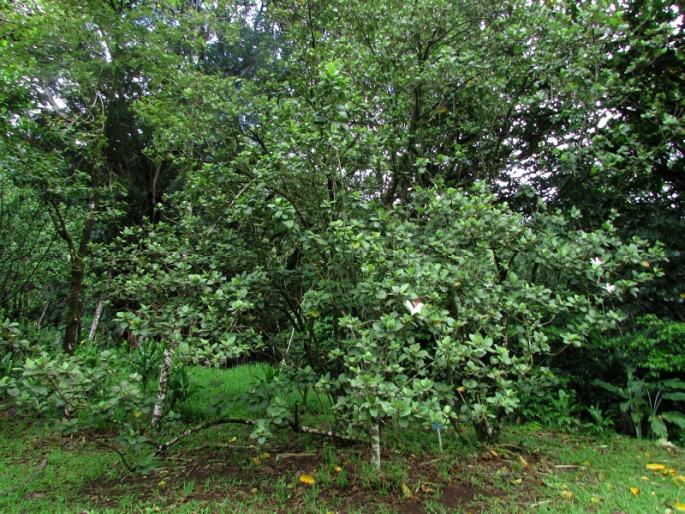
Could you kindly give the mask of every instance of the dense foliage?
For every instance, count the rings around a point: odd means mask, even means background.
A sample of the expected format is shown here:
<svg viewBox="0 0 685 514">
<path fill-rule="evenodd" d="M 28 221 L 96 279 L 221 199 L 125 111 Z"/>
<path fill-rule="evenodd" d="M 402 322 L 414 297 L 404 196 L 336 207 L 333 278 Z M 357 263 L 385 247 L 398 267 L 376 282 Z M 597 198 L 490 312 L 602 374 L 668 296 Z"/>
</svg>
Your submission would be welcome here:
<svg viewBox="0 0 685 514">
<path fill-rule="evenodd" d="M 103 423 L 119 426 L 128 444 L 150 442 L 187 392 L 184 364 L 227 367 L 243 361 L 267 361 L 274 367 L 252 399 L 262 405 L 253 436 L 262 442 L 277 425 L 300 429 L 312 395 L 320 395 L 336 414 L 326 428 L 355 437 L 371 437 L 376 455 L 382 425 L 418 423 L 438 429 L 473 425 L 482 437 L 492 437 L 504 420 L 522 416 L 570 428 L 579 422 L 672 438 L 682 434 L 683 260 L 683 16 L 678 3 L 665 0 L 608 2 L 502 2 L 300 0 L 264 2 L 26 0 L 12 3 L 0 12 L 4 29 L 0 41 L 0 312 L 6 318 L 2 335 L 2 390 L 22 408 L 64 418 L 66 427 Z"/>
</svg>

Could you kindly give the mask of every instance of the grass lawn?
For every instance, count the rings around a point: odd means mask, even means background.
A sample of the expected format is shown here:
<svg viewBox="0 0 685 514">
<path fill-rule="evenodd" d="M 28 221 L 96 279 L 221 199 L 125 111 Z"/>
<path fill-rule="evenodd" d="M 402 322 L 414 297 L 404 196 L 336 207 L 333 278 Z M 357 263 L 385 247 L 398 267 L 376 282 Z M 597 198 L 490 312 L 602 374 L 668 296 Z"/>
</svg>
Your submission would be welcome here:
<svg viewBox="0 0 685 514">
<path fill-rule="evenodd" d="M 685 501 L 685 451 L 612 435 L 602 439 L 576 434 L 542 431 L 525 426 L 509 427 L 497 443 L 487 447 L 477 445 L 469 434 L 444 433 L 444 452 L 440 452 L 434 431 L 388 431 L 384 434 L 383 473 L 379 475 L 368 463 L 367 445 L 335 445 L 327 439 L 284 431 L 261 448 L 249 438 L 250 426 L 222 425 L 192 434 L 170 450 L 147 475 L 128 473 L 115 456 L 87 441 L 82 434 L 62 438 L 51 425 L 18 418 L 6 410 L 0 414 L 0 513 L 44 512 L 49 513 L 163 512 L 194 513 L 273 512 L 366 512 L 609 513 L 676 513 Z M 216 398 L 235 399 L 245 392 L 261 369 L 255 365 L 226 370 L 192 369 L 192 377 L 197 387 L 190 399 L 179 410 L 194 421 L 211 418 L 217 410 L 230 408 L 233 416 L 250 415 L 239 403 L 217 404 Z M 311 486 L 300 482 L 301 474 L 311 475 L 315 481 Z M 664 470 L 648 470 L 647 464 L 663 464 Z"/>
</svg>

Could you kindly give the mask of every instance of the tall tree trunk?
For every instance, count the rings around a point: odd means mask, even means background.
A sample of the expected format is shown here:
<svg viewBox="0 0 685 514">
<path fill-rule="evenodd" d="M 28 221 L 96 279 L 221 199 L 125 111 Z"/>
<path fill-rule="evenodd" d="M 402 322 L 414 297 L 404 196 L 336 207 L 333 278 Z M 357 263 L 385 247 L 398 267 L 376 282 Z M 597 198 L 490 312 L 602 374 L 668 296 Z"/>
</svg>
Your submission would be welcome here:
<svg viewBox="0 0 685 514">
<path fill-rule="evenodd" d="M 103 311 L 104 303 L 104 299 L 101 297 L 99 300 L 95 310 L 88 337 L 88 341 L 91 342 L 95 339 L 95 337 L 99 322 Z"/>
<path fill-rule="evenodd" d="M 377 419 L 372 422 L 371 429 L 371 462 L 378 471 L 381 467 L 380 440 L 380 433 L 379 422 Z"/>
<path fill-rule="evenodd" d="M 81 326 L 83 311 L 82 299 L 83 282 L 85 275 L 85 260 L 88 255 L 88 247 L 92 234 L 94 226 L 94 219 L 91 217 L 85 221 L 79 244 L 77 251 L 72 252 L 71 259 L 70 293 L 69 295 L 65 334 L 63 344 L 64 351 L 72 354 L 78 344 Z M 95 208 L 91 203 L 91 210 Z"/>
<path fill-rule="evenodd" d="M 167 347 L 164 352 L 164 356 L 160 372 L 159 382 L 157 394 L 157 398 L 155 403 L 151 420 L 151 425 L 154 426 L 161 420 L 164 412 L 164 404 L 166 400 L 168 391 L 168 381 L 174 352 L 172 347 Z"/>
</svg>

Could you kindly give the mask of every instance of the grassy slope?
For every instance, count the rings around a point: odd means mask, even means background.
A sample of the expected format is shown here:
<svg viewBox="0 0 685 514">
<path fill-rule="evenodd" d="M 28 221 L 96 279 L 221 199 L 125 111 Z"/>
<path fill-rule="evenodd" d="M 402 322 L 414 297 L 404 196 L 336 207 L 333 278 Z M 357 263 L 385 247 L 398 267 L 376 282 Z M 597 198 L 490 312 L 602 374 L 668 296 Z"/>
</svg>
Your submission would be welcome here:
<svg viewBox="0 0 685 514">
<path fill-rule="evenodd" d="M 78 437 L 60 438 L 53 429 L 6 415 L 0 417 L 0 512 L 180 512 L 332 512 L 336 511 L 379 512 L 591 512 L 664 513 L 678 501 L 685 502 L 685 481 L 646 470 L 647 463 L 662 463 L 685 476 L 685 452 L 612 435 L 603 440 L 577 435 L 535 431 L 520 427 L 509 428 L 499 443 L 487 448 L 476 446 L 467 434 L 446 433 L 444 454 L 439 453 L 434 433 L 418 431 L 385 434 L 384 475 L 379 477 L 367 463 L 365 446 L 340 448 L 319 439 L 283 432 L 264 448 L 256 447 L 249 438 L 249 427 L 226 425 L 195 434 L 176 447 L 157 469 L 144 476 L 126 474 L 115 457 Z M 237 398 L 259 370 L 256 366 L 243 366 L 229 371 L 194 369 L 193 378 L 199 388 L 181 411 L 197 420 L 212 416 L 215 398 Z M 301 472 L 315 475 L 316 483 L 310 487 L 298 483 Z M 239 403 L 229 407 L 233 416 L 248 415 Z M 641 489 L 637 495 L 630 491 L 632 486 Z"/>
</svg>

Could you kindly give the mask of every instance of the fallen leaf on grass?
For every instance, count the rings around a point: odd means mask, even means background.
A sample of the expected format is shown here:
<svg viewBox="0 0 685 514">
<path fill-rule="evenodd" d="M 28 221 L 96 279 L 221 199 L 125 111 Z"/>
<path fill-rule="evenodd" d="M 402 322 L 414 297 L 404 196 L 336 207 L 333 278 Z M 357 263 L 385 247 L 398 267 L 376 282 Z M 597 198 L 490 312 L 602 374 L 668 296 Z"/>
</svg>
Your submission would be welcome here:
<svg viewBox="0 0 685 514">
<path fill-rule="evenodd" d="M 427 493 L 427 494 L 435 492 L 435 490 L 428 485 L 426 484 L 422 484 L 421 487 L 422 492 Z"/>
<path fill-rule="evenodd" d="M 401 487 L 403 495 L 406 498 L 411 498 L 412 496 L 412 492 L 410 488 L 404 483 L 402 483 Z"/>
<path fill-rule="evenodd" d="M 596 496 L 592 496 L 590 500 L 592 504 L 597 504 L 601 502 L 601 498 L 600 498 Z"/>
<path fill-rule="evenodd" d="M 511 483 L 517 485 L 523 484 L 521 483 L 524 481 L 520 478 L 516 479 L 511 480 Z"/>
<path fill-rule="evenodd" d="M 645 476 L 643 476 L 642 475 L 641 480 L 645 481 L 649 481 L 649 477 Z"/>
<path fill-rule="evenodd" d="M 631 486 L 630 491 L 633 496 L 638 496 L 640 493 L 640 488 L 636 487 L 632 487 Z"/>
<path fill-rule="evenodd" d="M 567 490 L 563 490 L 560 494 L 562 497 L 563 498 L 567 500 L 571 500 L 573 498 L 573 494 L 572 492 Z"/>
<path fill-rule="evenodd" d="M 673 506 L 676 511 L 681 512 L 685 512 L 685 503 L 677 502 L 675 502 Z"/>
<path fill-rule="evenodd" d="M 666 466 L 662 464 L 655 463 L 651 463 L 646 465 L 646 468 L 652 471 L 662 471 L 666 469 Z"/>
<path fill-rule="evenodd" d="M 519 462 L 525 467 L 527 467 L 529 465 L 525 458 L 519 455 Z"/>
<path fill-rule="evenodd" d="M 301 474 L 299 477 L 299 482 L 305 485 L 309 485 L 310 486 L 314 484 L 315 483 L 315 479 L 312 475 L 306 474 Z"/>
<path fill-rule="evenodd" d="M 335 472 L 338 473 L 342 472 L 343 468 L 339 466 L 335 466 L 334 469 Z"/>
</svg>

